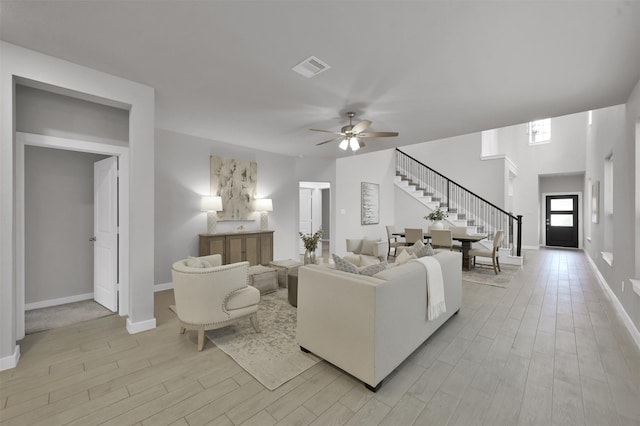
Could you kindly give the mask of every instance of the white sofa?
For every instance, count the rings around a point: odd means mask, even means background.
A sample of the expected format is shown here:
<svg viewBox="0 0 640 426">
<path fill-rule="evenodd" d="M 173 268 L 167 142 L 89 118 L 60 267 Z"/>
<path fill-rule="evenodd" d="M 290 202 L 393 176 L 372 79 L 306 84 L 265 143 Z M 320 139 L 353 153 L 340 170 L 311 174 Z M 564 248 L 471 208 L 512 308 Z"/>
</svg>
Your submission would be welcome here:
<svg viewBox="0 0 640 426">
<path fill-rule="evenodd" d="M 346 246 L 347 252 L 345 259 L 357 266 L 364 266 L 381 262 L 387 260 L 389 248 L 388 241 L 380 239 L 373 240 L 365 237 L 364 239 L 346 239 Z"/>
<path fill-rule="evenodd" d="M 389 268 L 371 277 L 344 272 L 326 266 L 308 265 L 299 268 L 297 326 L 297 342 L 303 351 L 313 353 L 338 367 L 364 382 L 368 389 L 375 391 L 380 387 L 384 379 L 461 307 L 461 253 L 442 250 L 433 256 L 440 262 L 444 281 L 446 312 L 433 321 L 427 321 L 426 284 L 426 271 L 422 263 L 410 261 L 404 264 Z"/>
</svg>

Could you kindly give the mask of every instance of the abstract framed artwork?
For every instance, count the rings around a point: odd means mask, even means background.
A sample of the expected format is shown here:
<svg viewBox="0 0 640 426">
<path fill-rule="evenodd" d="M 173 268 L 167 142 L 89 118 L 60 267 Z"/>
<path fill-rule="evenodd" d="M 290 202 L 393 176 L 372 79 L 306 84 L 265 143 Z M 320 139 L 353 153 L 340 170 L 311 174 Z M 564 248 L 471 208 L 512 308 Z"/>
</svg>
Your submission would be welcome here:
<svg viewBox="0 0 640 426">
<path fill-rule="evenodd" d="M 379 185 L 374 183 L 362 182 L 361 185 L 361 224 L 366 225 L 379 224 Z"/>
<path fill-rule="evenodd" d="M 257 163 L 255 162 L 216 156 L 210 156 L 210 179 L 211 185 L 210 190 L 212 195 L 219 195 L 222 199 L 222 203 L 223 211 L 219 212 L 219 220 L 223 221 L 244 220 L 251 220 L 250 215 L 253 215 L 252 203 L 255 197 L 257 181 Z"/>
</svg>

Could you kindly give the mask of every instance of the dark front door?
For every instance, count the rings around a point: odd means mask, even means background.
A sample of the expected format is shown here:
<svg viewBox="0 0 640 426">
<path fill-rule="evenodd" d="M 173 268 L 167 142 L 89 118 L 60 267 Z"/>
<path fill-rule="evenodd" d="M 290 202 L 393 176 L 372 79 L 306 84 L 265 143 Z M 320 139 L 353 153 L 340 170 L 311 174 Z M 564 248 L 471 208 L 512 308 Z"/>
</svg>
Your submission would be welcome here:
<svg viewBox="0 0 640 426">
<path fill-rule="evenodd" d="M 546 196 L 546 246 L 557 246 L 578 248 L 578 195 L 573 195 L 557 196 Z"/>
</svg>

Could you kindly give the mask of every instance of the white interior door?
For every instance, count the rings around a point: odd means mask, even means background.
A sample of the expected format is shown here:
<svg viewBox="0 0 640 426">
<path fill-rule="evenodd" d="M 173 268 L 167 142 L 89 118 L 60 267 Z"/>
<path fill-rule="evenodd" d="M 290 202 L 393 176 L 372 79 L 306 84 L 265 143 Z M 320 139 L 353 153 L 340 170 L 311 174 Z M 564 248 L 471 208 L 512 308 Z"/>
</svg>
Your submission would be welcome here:
<svg viewBox="0 0 640 426">
<path fill-rule="evenodd" d="M 94 300 L 114 312 L 118 310 L 117 275 L 118 266 L 117 203 L 118 192 L 117 183 L 117 157 L 111 157 L 94 163 Z"/>
<path fill-rule="evenodd" d="M 299 227 L 300 231 L 304 234 L 312 234 L 312 189 L 308 188 L 300 188 L 299 193 Z M 301 239 L 300 241 L 300 252 L 301 254 L 305 252 L 305 248 Z"/>
</svg>

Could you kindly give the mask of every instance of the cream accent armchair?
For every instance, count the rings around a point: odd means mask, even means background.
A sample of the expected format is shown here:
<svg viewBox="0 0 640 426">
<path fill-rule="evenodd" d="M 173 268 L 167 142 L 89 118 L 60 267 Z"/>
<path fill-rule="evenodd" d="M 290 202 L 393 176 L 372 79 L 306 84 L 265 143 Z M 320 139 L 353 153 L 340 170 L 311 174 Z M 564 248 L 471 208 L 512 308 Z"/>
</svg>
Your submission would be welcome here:
<svg viewBox="0 0 640 426">
<path fill-rule="evenodd" d="M 201 268 L 187 266 L 188 259 L 181 260 L 172 264 L 172 275 L 174 290 L 176 311 L 180 324 L 180 333 L 184 334 L 186 330 L 198 330 L 198 352 L 204 348 L 204 331 L 224 327 L 238 320 L 249 318 L 256 332 L 260 332 L 257 315 L 260 294 L 257 289 L 248 285 L 248 273 L 249 263 L 245 261 L 223 266 L 220 254 L 196 258 L 209 263 L 213 266 Z"/>
<path fill-rule="evenodd" d="M 346 244 L 347 254 L 344 258 L 357 266 L 365 266 L 376 263 L 379 263 L 387 260 L 389 250 L 388 246 L 388 242 L 380 239 L 373 240 L 366 238 L 362 239 L 347 239 Z"/>
</svg>

